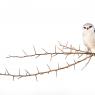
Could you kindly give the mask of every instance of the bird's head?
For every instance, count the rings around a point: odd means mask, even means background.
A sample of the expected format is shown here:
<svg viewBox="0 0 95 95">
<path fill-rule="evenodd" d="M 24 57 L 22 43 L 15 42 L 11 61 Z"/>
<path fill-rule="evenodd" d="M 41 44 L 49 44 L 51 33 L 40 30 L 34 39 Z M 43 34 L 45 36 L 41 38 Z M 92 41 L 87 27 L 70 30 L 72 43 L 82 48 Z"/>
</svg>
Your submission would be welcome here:
<svg viewBox="0 0 95 95">
<path fill-rule="evenodd" d="M 86 31 L 94 31 L 94 27 L 93 24 L 89 23 L 87 23 L 83 25 L 83 30 Z"/>
</svg>

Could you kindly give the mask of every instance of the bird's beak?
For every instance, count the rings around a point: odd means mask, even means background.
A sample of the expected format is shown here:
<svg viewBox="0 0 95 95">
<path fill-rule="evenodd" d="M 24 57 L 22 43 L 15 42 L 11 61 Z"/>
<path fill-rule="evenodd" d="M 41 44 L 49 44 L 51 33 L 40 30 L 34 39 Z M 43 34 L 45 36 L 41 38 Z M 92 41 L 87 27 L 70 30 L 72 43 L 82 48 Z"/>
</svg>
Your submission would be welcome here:
<svg viewBox="0 0 95 95">
<path fill-rule="evenodd" d="M 88 27 L 87 30 L 89 29 Z"/>
</svg>

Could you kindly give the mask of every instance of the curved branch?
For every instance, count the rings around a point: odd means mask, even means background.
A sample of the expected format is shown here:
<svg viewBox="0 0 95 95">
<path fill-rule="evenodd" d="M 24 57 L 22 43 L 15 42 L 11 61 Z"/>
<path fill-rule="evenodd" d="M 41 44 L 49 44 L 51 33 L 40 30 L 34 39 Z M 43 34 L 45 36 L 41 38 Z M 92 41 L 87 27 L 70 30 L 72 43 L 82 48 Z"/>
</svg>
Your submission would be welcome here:
<svg viewBox="0 0 95 95">
<path fill-rule="evenodd" d="M 90 55 L 82 59 L 71 64 L 67 64 L 66 66 L 61 67 L 60 68 L 58 63 L 58 68 L 53 69 L 52 70 L 48 64 L 47 67 L 48 65 L 48 70 L 46 71 L 40 72 L 37 66 L 37 73 L 32 74 L 27 70 L 25 70 L 26 74 L 24 75 L 23 76 L 20 72 L 20 68 L 19 70 L 19 74 L 14 75 L 16 74 L 10 74 L 8 70 L 6 68 L 6 72 L 8 72 L 3 74 L 4 73 L 0 73 L 0 75 L 9 76 L 13 77 L 13 79 L 17 77 L 19 79 L 20 78 L 33 76 L 36 77 L 36 81 L 37 79 L 38 74 L 39 75 L 48 74 L 51 72 L 55 72 L 57 77 L 57 72 L 60 70 L 68 68 L 76 65 L 88 59 L 89 59 L 90 62 L 90 60 L 93 55 Z M 88 65 L 88 62 L 87 63 Z"/>
</svg>

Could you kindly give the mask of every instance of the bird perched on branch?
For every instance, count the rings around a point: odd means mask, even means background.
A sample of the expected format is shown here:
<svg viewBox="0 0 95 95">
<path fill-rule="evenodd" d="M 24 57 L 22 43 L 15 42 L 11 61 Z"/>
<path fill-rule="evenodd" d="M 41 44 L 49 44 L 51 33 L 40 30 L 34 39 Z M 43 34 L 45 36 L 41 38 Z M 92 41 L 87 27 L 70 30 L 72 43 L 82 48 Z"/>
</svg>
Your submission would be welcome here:
<svg viewBox="0 0 95 95">
<path fill-rule="evenodd" d="M 83 25 L 83 41 L 88 50 L 89 50 L 94 53 L 95 53 L 95 29 L 93 25 L 94 24 L 88 23 L 87 23 Z"/>
</svg>

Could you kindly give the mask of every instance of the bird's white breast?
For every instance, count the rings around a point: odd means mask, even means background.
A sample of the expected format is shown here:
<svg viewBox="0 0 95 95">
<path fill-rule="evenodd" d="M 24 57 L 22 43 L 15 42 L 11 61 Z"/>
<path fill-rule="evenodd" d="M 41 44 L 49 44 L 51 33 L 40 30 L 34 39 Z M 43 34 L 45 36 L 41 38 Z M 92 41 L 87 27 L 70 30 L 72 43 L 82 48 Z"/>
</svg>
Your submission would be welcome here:
<svg viewBox="0 0 95 95">
<path fill-rule="evenodd" d="M 95 32 L 93 31 L 84 31 L 83 34 L 83 39 L 84 43 L 89 50 L 90 48 L 90 50 L 95 52 Z"/>
</svg>

